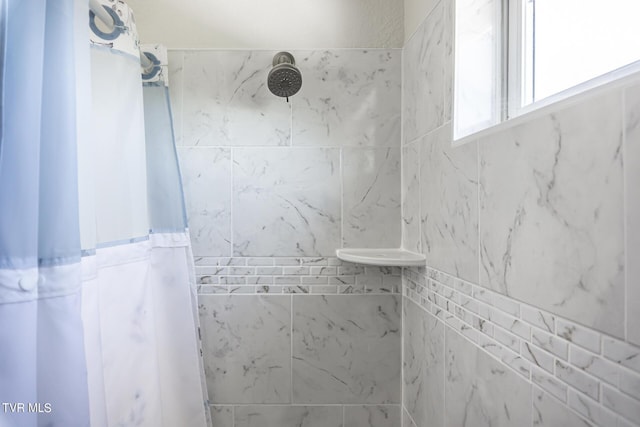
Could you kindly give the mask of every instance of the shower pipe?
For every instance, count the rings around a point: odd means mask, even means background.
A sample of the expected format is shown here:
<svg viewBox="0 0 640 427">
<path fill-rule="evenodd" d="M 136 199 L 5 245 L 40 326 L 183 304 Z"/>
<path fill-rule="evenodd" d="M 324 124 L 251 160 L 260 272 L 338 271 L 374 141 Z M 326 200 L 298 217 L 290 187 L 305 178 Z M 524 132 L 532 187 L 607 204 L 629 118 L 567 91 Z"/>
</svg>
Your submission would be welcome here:
<svg viewBox="0 0 640 427">
<path fill-rule="evenodd" d="M 115 24 L 114 20 L 107 12 L 99 2 L 98 0 L 89 0 L 89 8 L 102 23 L 107 27 L 109 31 L 113 31 Z M 150 72 L 155 66 L 153 62 L 141 51 L 139 55 L 144 74 Z"/>
</svg>

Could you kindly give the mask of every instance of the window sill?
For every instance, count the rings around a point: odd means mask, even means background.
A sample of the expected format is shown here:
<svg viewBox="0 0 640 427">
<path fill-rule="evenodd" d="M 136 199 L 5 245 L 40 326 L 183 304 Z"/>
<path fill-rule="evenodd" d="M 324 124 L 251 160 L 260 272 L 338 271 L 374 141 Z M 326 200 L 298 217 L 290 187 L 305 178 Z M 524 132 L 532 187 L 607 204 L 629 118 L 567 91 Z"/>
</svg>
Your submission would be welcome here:
<svg viewBox="0 0 640 427">
<path fill-rule="evenodd" d="M 452 125 L 452 147 L 461 146 L 470 142 L 479 140 L 550 114 L 557 112 L 601 94 L 640 82 L 640 61 L 606 74 L 524 107 L 513 117 L 494 125 L 456 139 Z"/>
</svg>

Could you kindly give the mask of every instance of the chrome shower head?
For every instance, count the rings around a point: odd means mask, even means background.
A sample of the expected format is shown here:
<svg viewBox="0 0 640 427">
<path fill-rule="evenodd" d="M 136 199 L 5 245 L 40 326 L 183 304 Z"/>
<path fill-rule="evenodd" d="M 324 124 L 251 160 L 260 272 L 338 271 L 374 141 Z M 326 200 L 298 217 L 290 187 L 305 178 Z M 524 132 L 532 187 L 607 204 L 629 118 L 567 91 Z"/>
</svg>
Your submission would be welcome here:
<svg viewBox="0 0 640 427">
<path fill-rule="evenodd" d="M 300 89 L 302 85 L 302 80 L 301 73 L 295 65 L 294 57 L 289 52 L 278 52 L 273 59 L 273 67 L 268 76 L 268 88 L 274 95 L 287 98 L 297 93 Z"/>
</svg>

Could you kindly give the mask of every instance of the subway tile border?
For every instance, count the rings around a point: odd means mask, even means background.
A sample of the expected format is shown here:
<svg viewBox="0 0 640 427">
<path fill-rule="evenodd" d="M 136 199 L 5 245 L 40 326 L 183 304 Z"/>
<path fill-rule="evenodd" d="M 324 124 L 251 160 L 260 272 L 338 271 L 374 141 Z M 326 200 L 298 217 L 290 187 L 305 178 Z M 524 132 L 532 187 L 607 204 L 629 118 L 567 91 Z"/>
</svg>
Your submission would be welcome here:
<svg viewBox="0 0 640 427">
<path fill-rule="evenodd" d="M 538 388 L 552 396 L 581 417 L 599 426 L 640 426 L 640 348 L 592 329 L 431 268 L 405 268 L 403 272 L 403 295 L 440 321 L 460 334 Z"/>
<path fill-rule="evenodd" d="M 359 265 L 342 261 L 335 257 L 195 257 L 196 275 L 199 294 L 367 294 L 375 295 L 384 294 L 401 294 L 402 269 L 398 267 L 379 267 Z"/>
</svg>

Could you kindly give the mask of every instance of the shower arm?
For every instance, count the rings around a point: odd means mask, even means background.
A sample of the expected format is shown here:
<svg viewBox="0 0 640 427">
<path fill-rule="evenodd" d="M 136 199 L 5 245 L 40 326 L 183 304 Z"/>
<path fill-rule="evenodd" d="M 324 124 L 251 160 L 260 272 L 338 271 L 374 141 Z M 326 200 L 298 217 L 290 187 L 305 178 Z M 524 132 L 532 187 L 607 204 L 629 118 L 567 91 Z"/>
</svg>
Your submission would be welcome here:
<svg viewBox="0 0 640 427">
<path fill-rule="evenodd" d="M 89 0 L 89 8 L 102 23 L 107 27 L 109 31 L 113 31 L 115 26 L 114 20 L 106 11 L 98 0 Z M 141 63 L 144 73 L 150 72 L 154 67 L 153 63 L 143 52 L 139 52 L 140 59 Z"/>
</svg>

